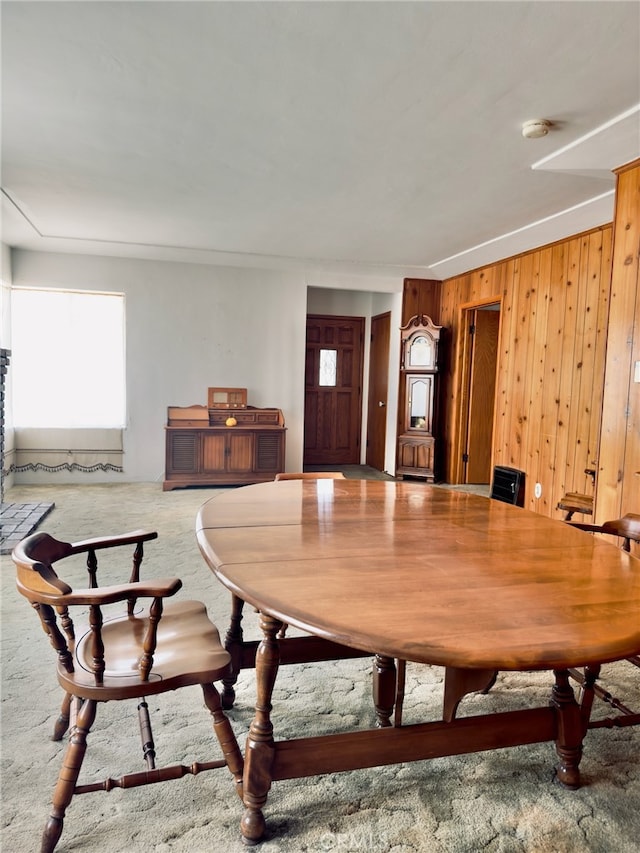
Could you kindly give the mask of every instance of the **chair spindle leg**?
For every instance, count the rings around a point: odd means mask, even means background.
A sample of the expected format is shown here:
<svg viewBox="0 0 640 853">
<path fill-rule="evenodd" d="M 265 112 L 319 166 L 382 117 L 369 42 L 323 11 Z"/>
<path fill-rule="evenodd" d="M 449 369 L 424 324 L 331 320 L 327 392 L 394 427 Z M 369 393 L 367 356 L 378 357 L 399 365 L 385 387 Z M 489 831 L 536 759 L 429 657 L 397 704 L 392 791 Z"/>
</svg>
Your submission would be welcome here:
<svg viewBox="0 0 640 853">
<path fill-rule="evenodd" d="M 69 693 L 65 693 L 61 706 L 60 713 L 54 725 L 54 731 L 52 736 L 52 740 L 60 742 L 69 728 L 70 718 L 70 710 L 73 696 Z"/>
<path fill-rule="evenodd" d="M 144 759 L 149 770 L 155 769 L 155 759 L 156 755 L 151 726 L 148 705 L 144 699 L 138 705 L 138 713 L 143 753 Z"/>
<path fill-rule="evenodd" d="M 237 793 L 242 800 L 243 793 L 243 779 L 244 761 L 229 720 L 222 710 L 221 696 L 213 684 L 201 684 L 206 706 L 210 712 L 213 719 L 213 727 L 226 763 L 234 779 Z"/>
<path fill-rule="evenodd" d="M 72 729 L 53 797 L 53 807 L 42 837 L 41 853 L 53 853 L 62 832 L 66 809 L 72 799 L 86 750 L 87 738 L 95 719 L 97 706 L 96 700 L 85 700 L 78 712 L 76 721 Z"/>
</svg>

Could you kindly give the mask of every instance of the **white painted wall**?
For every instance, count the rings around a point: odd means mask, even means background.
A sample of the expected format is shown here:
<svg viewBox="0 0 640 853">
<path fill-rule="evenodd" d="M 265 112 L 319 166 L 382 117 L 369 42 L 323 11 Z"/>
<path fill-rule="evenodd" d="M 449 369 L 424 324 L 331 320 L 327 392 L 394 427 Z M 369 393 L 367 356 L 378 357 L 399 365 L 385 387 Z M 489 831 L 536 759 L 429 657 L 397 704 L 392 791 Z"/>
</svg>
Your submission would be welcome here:
<svg viewBox="0 0 640 853">
<path fill-rule="evenodd" d="M 11 302 L 10 298 L 12 277 L 11 262 L 11 253 L 9 247 L 3 243 L 0 247 L 1 252 L 0 257 L 0 348 L 11 350 Z M 5 378 L 4 470 L 9 470 L 14 460 L 14 434 L 11 415 L 11 373 L 10 366 Z M 14 481 L 14 474 L 9 474 L 5 479 L 4 474 L 0 472 L 3 482 L 4 489 L 10 488 Z"/>
<path fill-rule="evenodd" d="M 371 279 L 372 293 L 328 294 L 328 304 L 340 305 L 341 311 L 307 307 L 307 277 L 304 272 L 249 269 L 82 255 L 70 255 L 14 250 L 11 257 L 13 285 L 124 292 L 126 300 L 127 426 L 124 436 L 124 473 L 21 473 L 16 482 L 162 481 L 164 474 L 164 430 L 168 405 L 206 404 L 208 386 L 247 387 L 249 405 L 282 408 L 287 428 L 287 469 L 301 471 L 303 450 L 305 327 L 306 312 L 343 313 L 370 317 L 374 304 L 400 304 L 402 281 Z M 365 285 L 362 277 L 352 282 L 348 277 L 334 283 L 338 290 L 352 286 L 361 291 Z M 320 286 L 331 284 L 331 274 L 325 274 Z M 309 303 L 319 306 L 322 301 L 315 293 Z M 397 365 L 390 368 L 390 380 L 397 378 Z M 391 332 L 401 324 L 393 320 Z M 374 314 L 390 308 L 375 309 Z"/>
<path fill-rule="evenodd" d="M 1 251 L 0 258 L 0 281 L 1 285 L 0 296 L 0 347 L 10 349 L 10 308 L 9 293 L 12 279 L 11 264 L 11 255 L 9 247 L 3 243 L 0 246 Z"/>
</svg>

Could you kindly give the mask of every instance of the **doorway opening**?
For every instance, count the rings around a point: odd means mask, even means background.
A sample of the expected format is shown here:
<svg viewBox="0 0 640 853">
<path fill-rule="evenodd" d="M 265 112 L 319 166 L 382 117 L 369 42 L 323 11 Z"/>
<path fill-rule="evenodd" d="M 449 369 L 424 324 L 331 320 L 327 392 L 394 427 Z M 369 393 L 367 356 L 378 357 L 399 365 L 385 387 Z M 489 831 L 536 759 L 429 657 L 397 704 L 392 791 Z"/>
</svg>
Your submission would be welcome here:
<svg viewBox="0 0 640 853">
<path fill-rule="evenodd" d="M 385 470 L 386 432 L 387 420 L 388 385 L 391 315 L 389 311 L 371 318 L 371 338 L 370 345 L 367 432 L 366 459 L 367 465 L 381 472 Z"/>
<path fill-rule="evenodd" d="M 313 465 L 360 464 L 360 438 L 362 423 L 362 389 L 365 317 L 346 317 L 319 315 L 308 315 L 306 333 L 304 443 L 304 466 Z"/>
<path fill-rule="evenodd" d="M 501 310 L 501 300 L 496 298 L 463 307 L 461 329 L 464 336 L 461 378 L 461 413 L 459 430 L 461 451 L 458 461 L 458 484 L 489 484 L 491 480 L 496 383 L 498 359 Z"/>
</svg>

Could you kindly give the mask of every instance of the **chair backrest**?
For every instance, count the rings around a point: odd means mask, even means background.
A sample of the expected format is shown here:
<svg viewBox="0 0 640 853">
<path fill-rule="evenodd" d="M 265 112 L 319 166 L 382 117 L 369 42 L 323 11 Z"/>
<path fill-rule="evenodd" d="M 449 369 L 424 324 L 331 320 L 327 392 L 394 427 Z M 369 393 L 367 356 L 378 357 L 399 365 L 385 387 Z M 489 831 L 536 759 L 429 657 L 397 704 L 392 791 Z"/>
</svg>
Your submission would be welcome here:
<svg viewBox="0 0 640 853">
<path fill-rule="evenodd" d="M 276 474 L 275 481 L 287 480 L 314 479 L 345 479 L 343 472 L 329 471 L 324 471 L 322 472 L 300 472 L 284 473 L 284 472 Z"/>
<path fill-rule="evenodd" d="M 601 525 L 571 521 L 567 523 L 574 527 L 589 532 L 606 534 L 622 538 L 623 540 L 623 549 L 629 552 L 631 549 L 631 540 L 640 544 L 640 515 L 630 513 L 618 519 L 606 521 Z"/>
<path fill-rule="evenodd" d="M 490 498 L 522 507 L 524 507 L 524 499 L 525 473 L 517 469 L 503 466 L 495 466 L 494 469 L 491 489 Z"/>
<path fill-rule="evenodd" d="M 144 583 L 139 582 L 139 571 L 142 560 L 142 542 L 157 538 L 157 533 L 137 531 L 123 536 L 87 540 L 76 543 L 61 542 L 45 532 L 37 532 L 25 538 L 13 549 L 12 558 L 16 568 L 16 583 L 18 591 L 29 601 L 38 614 L 43 628 L 57 654 L 59 664 L 69 673 L 74 673 L 73 655 L 76 638 L 76 631 L 69 608 L 79 604 L 83 611 L 89 610 L 89 625 L 93 654 L 91 669 L 97 686 L 102 683 L 105 669 L 104 646 L 102 639 L 103 616 L 102 609 L 104 605 L 122 602 L 127 606 L 122 613 L 132 615 L 138 597 L 152 598 L 148 631 L 141 639 L 142 654 L 139 669 L 142 680 L 147 679 L 152 663 L 156 644 L 157 626 L 162 614 L 162 598 L 178 591 L 182 584 L 178 578 L 155 580 Z M 123 584 L 98 587 L 96 550 L 115 547 L 120 545 L 134 545 L 132 580 Z M 90 587 L 75 589 L 59 577 L 52 565 L 70 555 L 86 553 Z"/>
<path fill-rule="evenodd" d="M 53 597 L 71 592 L 72 588 L 60 579 L 53 568 L 53 563 L 73 554 L 73 547 L 71 543 L 58 541 L 47 533 L 39 532 L 27 537 L 17 544 L 12 553 L 12 558 L 16 566 L 18 590 L 32 601 L 45 600 L 45 597 Z"/>
</svg>

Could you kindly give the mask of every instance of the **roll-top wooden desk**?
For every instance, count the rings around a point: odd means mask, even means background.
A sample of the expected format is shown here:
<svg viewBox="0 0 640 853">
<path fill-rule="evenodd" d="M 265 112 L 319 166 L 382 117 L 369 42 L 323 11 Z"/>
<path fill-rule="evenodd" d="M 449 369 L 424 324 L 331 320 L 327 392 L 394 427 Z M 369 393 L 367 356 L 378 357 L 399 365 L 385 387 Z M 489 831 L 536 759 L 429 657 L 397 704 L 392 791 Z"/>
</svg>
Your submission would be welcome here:
<svg viewBox="0 0 640 853">
<path fill-rule="evenodd" d="M 169 407 L 166 429 L 166 464 L 163 491 L 187 486 L 244 485 L 273 480 L 276 473 L 284 470 L 286 432 L 282 410 L 275 408 L 258 408 L 249 406 L 232 410 L 196 405 L 185 407 Z M 231 417 L 237 422 L 234 426 L 227 426 L 226 420 Z"/>
</svg>

